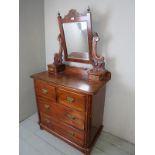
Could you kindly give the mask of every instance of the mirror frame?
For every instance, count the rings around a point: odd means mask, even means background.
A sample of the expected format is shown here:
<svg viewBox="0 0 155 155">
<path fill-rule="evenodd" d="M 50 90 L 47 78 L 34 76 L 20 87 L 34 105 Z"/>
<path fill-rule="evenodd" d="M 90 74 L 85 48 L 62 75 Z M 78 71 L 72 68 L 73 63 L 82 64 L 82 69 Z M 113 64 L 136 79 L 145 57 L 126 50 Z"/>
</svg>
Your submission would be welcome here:
<svg viewBox="0 0 155 155">
<path fill-rule="evenodd" d="M 78 62 L 90 64 L 92 63 L 92 39 L 93 37 L 92 32 L 92 28 L 91 13 L 89 7 L 86 14 L 81 14 L 76 11 L 77 10 L 71 9 L 68 13 L 68 14 L 64 16 L 64 17 L 63 19 L 60 15 L 60 13 L 58 13 L 58 21 L 60 32 L 61 37 L 62 41 L 62 47 L 64 51 L 64 57 L 65 61 L 76 62 Z M 68 55 L 66 43 L 64 31 L 63 26 L 64 23 L 72 23 L 75 22 L 86 22 L 87 24 L 88 43 L 88 50 L 89 48 L 88 55 L 88 60 L 86 60 L 78 58 L 77 59 L 75 58 L 69 58 Z M 81 52 L 83 51 L 79 51 L 77 52 Z"/>
</svg>

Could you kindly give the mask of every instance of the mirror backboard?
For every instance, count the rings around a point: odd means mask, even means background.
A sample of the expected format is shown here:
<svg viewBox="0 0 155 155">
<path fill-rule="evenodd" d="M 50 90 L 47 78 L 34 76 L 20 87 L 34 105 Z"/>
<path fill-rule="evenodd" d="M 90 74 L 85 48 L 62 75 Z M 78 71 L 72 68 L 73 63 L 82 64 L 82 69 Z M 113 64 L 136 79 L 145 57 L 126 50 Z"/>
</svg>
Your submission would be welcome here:
<svg viewBox="0 0 155 155">
<path fill-rule="evenodd" d="M 79 62 L 86 63 L 91 63 L 92 49 L 92 38 L 91 19 L 91 15 L 89 11 L 85 14 L 81 14 L 77 12 L 78 11 L 71 9 L 68 14 L 63 18 L 58 13 L 58 20 L 62 42 L 62 47 L 64 51 L 64 55 L 65 61 Z"/>
</svg>

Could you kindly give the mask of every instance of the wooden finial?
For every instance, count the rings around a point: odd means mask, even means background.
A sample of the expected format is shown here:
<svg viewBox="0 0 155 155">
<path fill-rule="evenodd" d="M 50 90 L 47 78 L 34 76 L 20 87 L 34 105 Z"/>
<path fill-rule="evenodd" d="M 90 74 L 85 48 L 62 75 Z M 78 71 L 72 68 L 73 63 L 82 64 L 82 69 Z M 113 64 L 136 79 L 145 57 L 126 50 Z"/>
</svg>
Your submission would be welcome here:
<svg viewBox="0 0 155 155">
<path fill-rule="evenodd" d="M 87 12 L 90 12 L 90 7 L 88 5 Z"/>
<path fill-rule="evenodd" d="M 58 16 L 60 16 L 60 12 L 58 10 Z"/>
</svg>

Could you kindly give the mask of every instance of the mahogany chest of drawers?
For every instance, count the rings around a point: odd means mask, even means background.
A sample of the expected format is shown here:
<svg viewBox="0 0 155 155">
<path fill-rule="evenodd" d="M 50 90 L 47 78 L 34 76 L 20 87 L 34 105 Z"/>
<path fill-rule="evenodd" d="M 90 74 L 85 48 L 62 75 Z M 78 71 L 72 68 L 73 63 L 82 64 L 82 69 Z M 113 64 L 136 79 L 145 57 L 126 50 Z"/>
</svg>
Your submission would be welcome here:
<svg viewBox="0 0 155 155">
<path fill-rule="evenodd" d="M 51 75 L 46 71 L 44 72 L 38 73 L 31 76 L 34 80 L 35 91 L 36 95 L 36 100 L 38 109 L 39 121 L 40 128 L 44 129 L 68 143 L 88 155 L 94 143 L 102 129 L 105 94 L 105 85 L 107 81 L 95 82 L 89 81 L 85 79 L 87 77 L 79 75 L 79 77 L 74 74 L 68 74 L 67 71 L 61 74 L 55 75 L 56 74 Z"/>
</svg>

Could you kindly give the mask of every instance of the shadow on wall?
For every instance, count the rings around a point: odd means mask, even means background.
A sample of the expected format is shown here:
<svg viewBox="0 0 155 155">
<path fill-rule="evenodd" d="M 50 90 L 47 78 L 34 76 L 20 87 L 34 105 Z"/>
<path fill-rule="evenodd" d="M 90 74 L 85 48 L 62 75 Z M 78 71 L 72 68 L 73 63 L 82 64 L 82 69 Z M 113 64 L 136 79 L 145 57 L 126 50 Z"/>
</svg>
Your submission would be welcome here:
<svg viewBox="0 0 155 155">
<path fill-rule="evenodd" d="M 134 132 L 135 121 L 134 123 L 135 117 L 135 93 L 134 89 L 123 83 L 121 79 L 123 79 L 122 75 L 115 70 L 116 63 L 116 59 L 109 58 L 108 63 L 107 62 L 108 68 L 112 73 L 112 77 L 110 81 L 107 85 L 106 94 L 105 108 L 104 119 L 105 131 L 107 131 L 115 135 L 127 140 L 131 142 L 135 142 L 134 141 L 133 137 L 135 137 L 135 130 Z"/>
<path fill-rule="evenodd" d="M 92 21 L 93 25 L 92 23 L 93 28 L 93 32 L 97 32 L 99 35 L 100 41 L 98 42 L 97 49 L 98 55 L 103 55 L 101 56 L 107 57 L 107 54 L 108 48 L 110 44 L 111 39 L 112 39 L 111 35 L 108 31 L 108 21 L 110 17 L 110 10 L 107 10 L 104 14 L 99 12 L 98 11 L 98 10 L 93 9 L 93 11 L 92 11 L 95 16 L 95 18 L 92 17 Z"/>
<path fill-rule="evenodd" d="M 106 95 L 105 105 L 104 120 L 104 124 L 105 128 L 104 130 L 109 132 L 115 135 L 127 140 L 131 142 L 134 142 L 135 133 L 134 129 L 135 123 L 134 121 L 135 117 L 134 105 L 135 99 L 135 95 L 134 90 L 126 86 L 122 82 L 120 79 L 119 74 L 116 73 L 113 68 L 112 74 L 112 78 L 111 81 L 107 84 Z"/>
<path fill-rule="evenodd" d="M 108 30 L 108 22 L 110 18 L 110 10 L 107 10 L 104 14 L 93 8 L 93 13 L 95 14 L 95 18 L 92 17 L 93 28 L 93 32 L 97 32 L 99 34 L 100 40 L 98 43 L 97 48 L 98 55 L 100 55 L 104 56 L 106 60 L 105 65 L 106 63 L 106 69 L 110 70 L 112 74 L 112 78 L 110 82 L 107 85 L 105 108 L 104 118 L 104 122 L 105 130 L 125 139 L 130 140 L 130 142 L 134 142 L 134 128 L 135 124 L 134 120 L 135 116 L 134 106 L 135 98 L 135 93 L 134 88 L 130 88 L 129 84 L 123 83 L 124 80 L 121 74 L 121 71 L 117 71 L 117 59 L 109 56 L 109 48 L 111 40 L 112 42 L 113 37 Z M 123 64 L 126 65 L 128 64 Z"/>
</svg>

